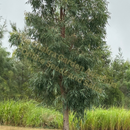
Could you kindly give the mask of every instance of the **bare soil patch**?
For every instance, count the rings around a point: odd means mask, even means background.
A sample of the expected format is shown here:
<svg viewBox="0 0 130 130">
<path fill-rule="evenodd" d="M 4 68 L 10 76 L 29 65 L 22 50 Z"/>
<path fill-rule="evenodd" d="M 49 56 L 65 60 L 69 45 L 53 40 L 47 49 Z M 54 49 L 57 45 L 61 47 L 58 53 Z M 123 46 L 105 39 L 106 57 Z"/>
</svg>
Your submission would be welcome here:
<svg viewBox="0 0 130 130">
<path fill-rule="evenodd" d="M 61 130 L 59 129 L 48 129 L 36 128 L 24 127 L 20 127 L 6 126 L 0 126 L 0 130 Z"/>
</svg>

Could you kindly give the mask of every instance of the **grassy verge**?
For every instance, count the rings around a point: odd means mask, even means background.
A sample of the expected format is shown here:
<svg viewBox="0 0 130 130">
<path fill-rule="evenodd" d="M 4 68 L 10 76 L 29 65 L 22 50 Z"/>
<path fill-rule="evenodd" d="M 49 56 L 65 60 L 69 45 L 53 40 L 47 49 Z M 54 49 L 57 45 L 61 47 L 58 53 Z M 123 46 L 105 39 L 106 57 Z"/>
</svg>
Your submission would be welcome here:
<svg viewBox="0 0 130 130">
<path fill-rule="evenodd" d="M 38 107 L 38 104 L 33 101 L 20 101 L 16 102 L 11 100 L 12 101 L 8 101 L 0 102 L 0 124 L 3 125 L 21 126 L 28 127 L 36 127 L 53 128 L 57 128 L 61 127 L 61 124 L 58 122 L 62 122 L 60 120 L 63 118 L 61 113 L 58 112 L 54 110 L 46 109 L 48 108 Z"/>
<path fill-rule="evenodd" d="M 17 101 L 19 102 L 11 101 L 3 101 L 5 102 L 0 102 L 0 124 L 3 125 L 19 126 L 28 127 L 32 127 L 49 128 L 53 128 L 62 129 L 63 117 L 61 113 L 54 110 L 55 109 L 51 109 L 40 107 L 38 107 L 38 104 L 32 101 Z M 130 130 L 130 111 L 122 108 L 117 108 L 113 107 L 111 108 L 106 110 L 101 108 L 97 108 L 94 110 L 90 111 L 86 111 L 87 115 L 87 117 L 85 117 L 85 121 L 84 124 L 81 120 L 80 124 L 81 126 L 81 130 Z M 70 126 L 70 130 L 76 130 L 76 126 L 77 120 L 73 121 L 74 116 L 72 112 L 71 111 L 69 118 Z"/>
</svg>

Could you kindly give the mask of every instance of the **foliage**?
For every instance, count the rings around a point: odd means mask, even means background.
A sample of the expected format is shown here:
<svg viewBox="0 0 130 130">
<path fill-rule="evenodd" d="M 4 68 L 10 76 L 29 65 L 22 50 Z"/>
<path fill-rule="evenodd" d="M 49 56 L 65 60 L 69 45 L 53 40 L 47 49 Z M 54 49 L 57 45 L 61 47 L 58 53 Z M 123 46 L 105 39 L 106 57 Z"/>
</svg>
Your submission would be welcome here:
<svg viewBox="0 0 130 130">
<path fill-rule="evenodd" d="M 127 94 L 126 94 L 128 91 L 126 86 L 125 83 L 129 82 L 127 73 L 130 67 L 130 63 L 129 62 L 124 60 L 123 55 L 121 51 L 121 48 L 119 48 L 119 52 L 115 59 L 114 60 L 111 64 L 109 71 L 107 71 L 107 75 L 109 76 L 109 80 L 111 78 L 116 85 L 117 87 L 117 91 L 114 92 L 116 93 L 111 92 L 109 99 L 112 97 L 112 93 L 114 96 L 115 94 L 119 97 L 117 98 L 118 100 L 113 104 L 117 104 L 118 106 L 123 105 L 124 96 L 127 96 Z"/>
<path fill-rule="evenodd" d="M 1 40 L 4 36 L 4 33 L 7 31 L 6 26 L 6 19 L 1 26 L 1 23 L 0 25 L 0 45 L 2 45 L 2 41 Z M 2 21 L 2 17 L 0 17 L 0 23 Z"/>
<path fill-rule="evenodd" d="M 103 46 L 106 44 L 104 40 L 106 32 L 105 28 L 109 14 L 106 7 L 107 6 L 107 2 L 103 0 L 95 1 L 77 1 L 73 0 L 61 1 L 45 1 L 46 5 L 40 0 L 29 0 L 28 3 L 30 3 L 34 11 L 28 14 L 27 12 L 25 17 L 27 26 L 26 31 L 15 31 L 13 30 L 10 34 L 10 41 L 12 45 L 19 47 L 23 45 L 31 52 L 36 56 L 37 55 L 40 59 L 44 59 L 46 63 L 42 64 L 37 60 L 36 63 L 42 70 L 34 74 L 34 76 L 31 81 L 34 90 L 41 99 L 46 99 L 48 104 L 57 103 L 61 101 L 63 102 L 64 108 L 67 107 L 75 112 L 76 112 L 77 116 L 83 116 L 85 108 L 90 106 L 99 100 L 99 97 L 104 95 L 105 93 L 100 94 L 94 90 L 88 87 L 92 84 L 96 84 L 97 89 L 99 87 L 103 88 L 103 84 L 99 81 L 99 76 L 94 76 L 93 68 L 97 63 L 101 59 L 95 54 L 103 50 Z M 84 67 L 84 72 L 78 71 L 73 68 L 68 64 L 65 64 L 58 59 L 55 59 L 52 55 L 50 56 L 42 52 L 42 49 L 36 49 L 32 43 L 35 43 L 35 46 L 40 45 L 44 47 L 48 47 L 51 51 L 55 52 L 59 55 L 62 54 L 68 59 Z M 60 68 L 66 68 L 67 73 L 71 73 L 81 79 L 81 77 L 84 81 L 90 77 L 91 77 L 88 82 L 88 85 L 83 85 L 83 81 L 80 83 L 68 78 L 68 76 L 61 74 L 53 69 L 47 67 L 46 65 L 48 61 L 52 61 L 52 63 Z M 87 72 L 90 67 L 92 77 Z M 28 56 L 28 60 L 32 61 L 32 58 Z M 25 35 L 22 33 L 25 32 Z"/>
<path fill-rule="evenodd" d="M 0 45 L 0 91 L 1 95 L 0 93 L 0 98 L 6 97 L 6 96 L 8 97 L 9 92 L 10 94 L 10 87 L 11 79 L 13 74 L 13 70 L 12 68 L 13 64 L 11 60 L 11 58 L 9 58 L 9 54 L 11 53 L 7 52 L 6 51 L 4 47 L 3 49 Z"/>
<path fill-rule="evenodd" d="M 32 98 L 34 96 L 33 93 L 30 88 L 29 85 L 28 81 L 31 75 L 31 71 L 28 66 L 30 64 L 26 61 L 18 61 L 16 57 L 14 56 L 10 58 L 10 53 L 6 51 L 6 49 L 0 46 L 0 100 L 12 98 L 12 99 L 16 99 L 21 98 L 21 99 L 26 98 Z"/>
<path fill-rule="evenodd" d="M 130 107 L 130 99 L 129 101 L 130 93 L 130 62 L 123 59 L 120 47 L 119 49 L 119 53 L 112 62 L 111 52 L 104 39 L 106 33 L 105 28 L 109 14 L 107 10 L 107 2 L 104 0 L 89 0 L 87 1 L 71 0 L 62 1 L 54 0 L 45 1 L 46 4 L 40 0 L 28 0 L 28 3 L 32 6 L 33 12 L 25 14 L 26 26 L 22 31 L 17 29 L 16 24 L 11 24 L 12 28 L 12 32 L 10 32 L 10 37 L 9 42 L 18 48 L 13 53 L 12 57 L 10 58 L 10 53 L 0 46 L 0 100 L 9 99 L 22 99 L 26 98 L 33 99 L 37 101 L 57 109 L 63 113 L 62 101 L 64 105 L 69 107 L 69 109 L 83 116 L 84 109 L 93 107 L 93 105 L 98 106 L 104 106 L 108 108 L 111 106 L 125 106 L 126 108 Z M 64 64 L 61 59 L 43 52 L 43 48 L 44 47 L 48 47 L 52 51 L 57 53 L 58 55 L 63 54 L 65 58 L 84 67 L 83 71 L 77 70 L 69 64 Z M 49 61 L 60 68 L 66 68 L 67 74 L 72 73 L 80 79 L 83 78 L 83 81 L 80 83 L 74 80 L 75 77 L 68 78 L 68 75 L 61 74 L 53 68 L 49 68 L 46 66 Z M 5 23 L 0 25 L 0 40 L 3 38 L 6 31 L 6 21 Z M 88 85 L 84 87 L 84 82 L 87 78 L 89 80 Z M 101 94 L 95 90 L 100 87 L 103 91 Z M 37 59 L 45 60 L 44 65 Z M 93 90 L 89 86 L 95 86 Z M 64 91 L 64 97 L 62 94 L 62 88 Z M 37 48 L 40 44 L 42 48 Z M 61 14 L 61 6 L 62 8 L 62 17 Z M 22 50 L 26 47 L 26 51 Z M 30 53 L 29 56 L 25 54 Z M 2 22 L 1 18 L 0 22 Z"/>
</svg>

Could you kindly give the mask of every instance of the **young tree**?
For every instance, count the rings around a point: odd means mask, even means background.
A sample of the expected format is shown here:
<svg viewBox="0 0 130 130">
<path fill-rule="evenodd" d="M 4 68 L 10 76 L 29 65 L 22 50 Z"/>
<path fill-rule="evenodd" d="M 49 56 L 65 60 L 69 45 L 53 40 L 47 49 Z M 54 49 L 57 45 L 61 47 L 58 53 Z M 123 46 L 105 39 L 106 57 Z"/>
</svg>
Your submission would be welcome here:
<svg viewBox="0 0 130 130">
<path fill-rule="evenodd" d="M 130 62 L 124 60 L 123 55 L 120 47 L 119 50 L 119 51 L 111 65 L 110 70 L 108 73 L 108 74 L 113 80 L 117 85 L 118 90 L 119 88 L 120 93 L 123 93 L 124 97 L 124 99 L 127 99 L 125 102 L 125 100 L 123 101 L 126 106 L 129 106 L 129 102 L 128 104 L 129 98 L 128 98 L 129 92 L 129 74 Z M 123 105 L 123 102 L 122 104 L 118 98 L 119 105 Z M 121 98 L 121 95 L 118 95 L 119 98 Z"/>
<path fill-rule="evenodd" d="M 0 24 L 0 45 L 2 45 L 2 41 L 1 41 L 4 36 L 4 34 L 7 30 L 6 29 L 6 21 L 4 21 L 4 24 Z M 0 23 L 2 21 L 2 17 L 0 17 Z"/>
<path fill-rule="evenodd" d="M 41 67 L 43 71 L 38 73 L 34 75 L 32 82 L 35 90 L 42 98 L 46 98 L 51 104 L 53 100 L 56 104 L 60 99 L 63 103 L 63 130 L 69 130 L 69 111 L 72 110 L 77 114 L 77 117 L 83 117 L 84 113 L 84 108 L 92 106 L 90 105 L 99 99 L 97 98 L 104 94 L 104 90 L 102 94 L 89 87 L 96 84 L 96 89 L 99 87 L 104 88 L 99 81 L 99 77 L 92 75 L 92 70 L 95 65 L 102 60 L 96 54 L 101 52 L 103 50 L 103 46 L 106 44 L 104 40 L 106 32 L 105 28 L 109 14 L 107 10 L 107 2 L 104 0 L 48 0 L 42 1 L 44 0 L 27 0 L 31 5 L 33 10 L 32 13 L 26 13 L 26 23 L 28 27 L 27 29 L 28 35 L 23 38 L 21 33 L 15 31 L 11 34 L 10 41 L 13 45 L 17 45 L 23 44 L 26 48 L 26 55 L 28 49 L 35 56 L 40 59 L 40 60 L 36 60 L 37 65 Z M 60 72 L 57 68 L 63 69 Z M 43 59 L 43 63 L 39 61 Z M 27 39 L 32 39 L 28 42 Z"/>
<path fill-rule="evenodd" d="M 107 95 L 102 101 L 104 102 L 100 103 L 106 107 L 113 106 L 118 106 L 118 107 L 123 105 L 123 97 L 126 96 L 127 91 L 129 93 L 127 88 L 125 84 L 124 83 L 128 80 L 126 80 L 128 75 L 126 73 L 128 69 L 130 64 L 129 63 L 127 60 L 125 63 L 125 61 L 122 54 L 121 50 L 119 47 L 119 52 L 118 54 L 113 61 L 112 60 L 108 67 L 106 67 L 104 71 L 104 69 L 102 69 L 102 73 L 104 73 L 106 75 L 107 79 L 110 83 L 105 89 L 106 89 L 106 95 Z M 112 86 L 113 85 L 116 87 L 114 88 L 108 86 Z"/>
</svg>

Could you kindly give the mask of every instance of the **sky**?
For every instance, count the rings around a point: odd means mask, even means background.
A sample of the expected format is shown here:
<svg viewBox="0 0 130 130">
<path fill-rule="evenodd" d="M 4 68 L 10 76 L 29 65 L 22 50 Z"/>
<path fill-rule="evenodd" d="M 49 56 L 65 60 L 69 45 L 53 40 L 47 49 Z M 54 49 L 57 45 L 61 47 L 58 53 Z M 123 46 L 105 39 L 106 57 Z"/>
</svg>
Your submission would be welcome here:
<svg viewBox="0 0 130 130">
<path fill-rule="evenodd" d="M 130 0 L 106 0 L 109 2 L 108 6 L 108 10 L 110 13 L 110 19 L 108 19 L 108 25 L 106 26 L 107 36 L 106 34 L 106 39 L 107 45 L 109 45 L 111 49 L 112 53 L 112 58 L 116 58 L 115 57 L 118 53 L 118 48 L 120 47 L 122 50 L 123 56 L 125 60 L 129 60 L 130 62 L 130 37 L 130 15 L 129 16 L 130 8 Z M 24 14 L 25 10 L 27 12 L 31 11 L 31 9 L 30 5 L 24 3 L 28 1 L 26 0 L 0 0 L 0 17 L 1 15 L 3 19 L 6 19 L 7 23 L 7 27 L 8 31 L 11 31 L 10 21 L 16 24 L 19 29 L 23 29 L 24 27 Z M 8 51 L 12 53 L 15 48 L 15 47 L 10 48 L 10 43 L 8 42 L 9 36 L 9 35 L 10 34 L 6 33 L 4 38 L 2 41 L 2 46 L 7 48 L 7 52 Z"/>
</svg>

